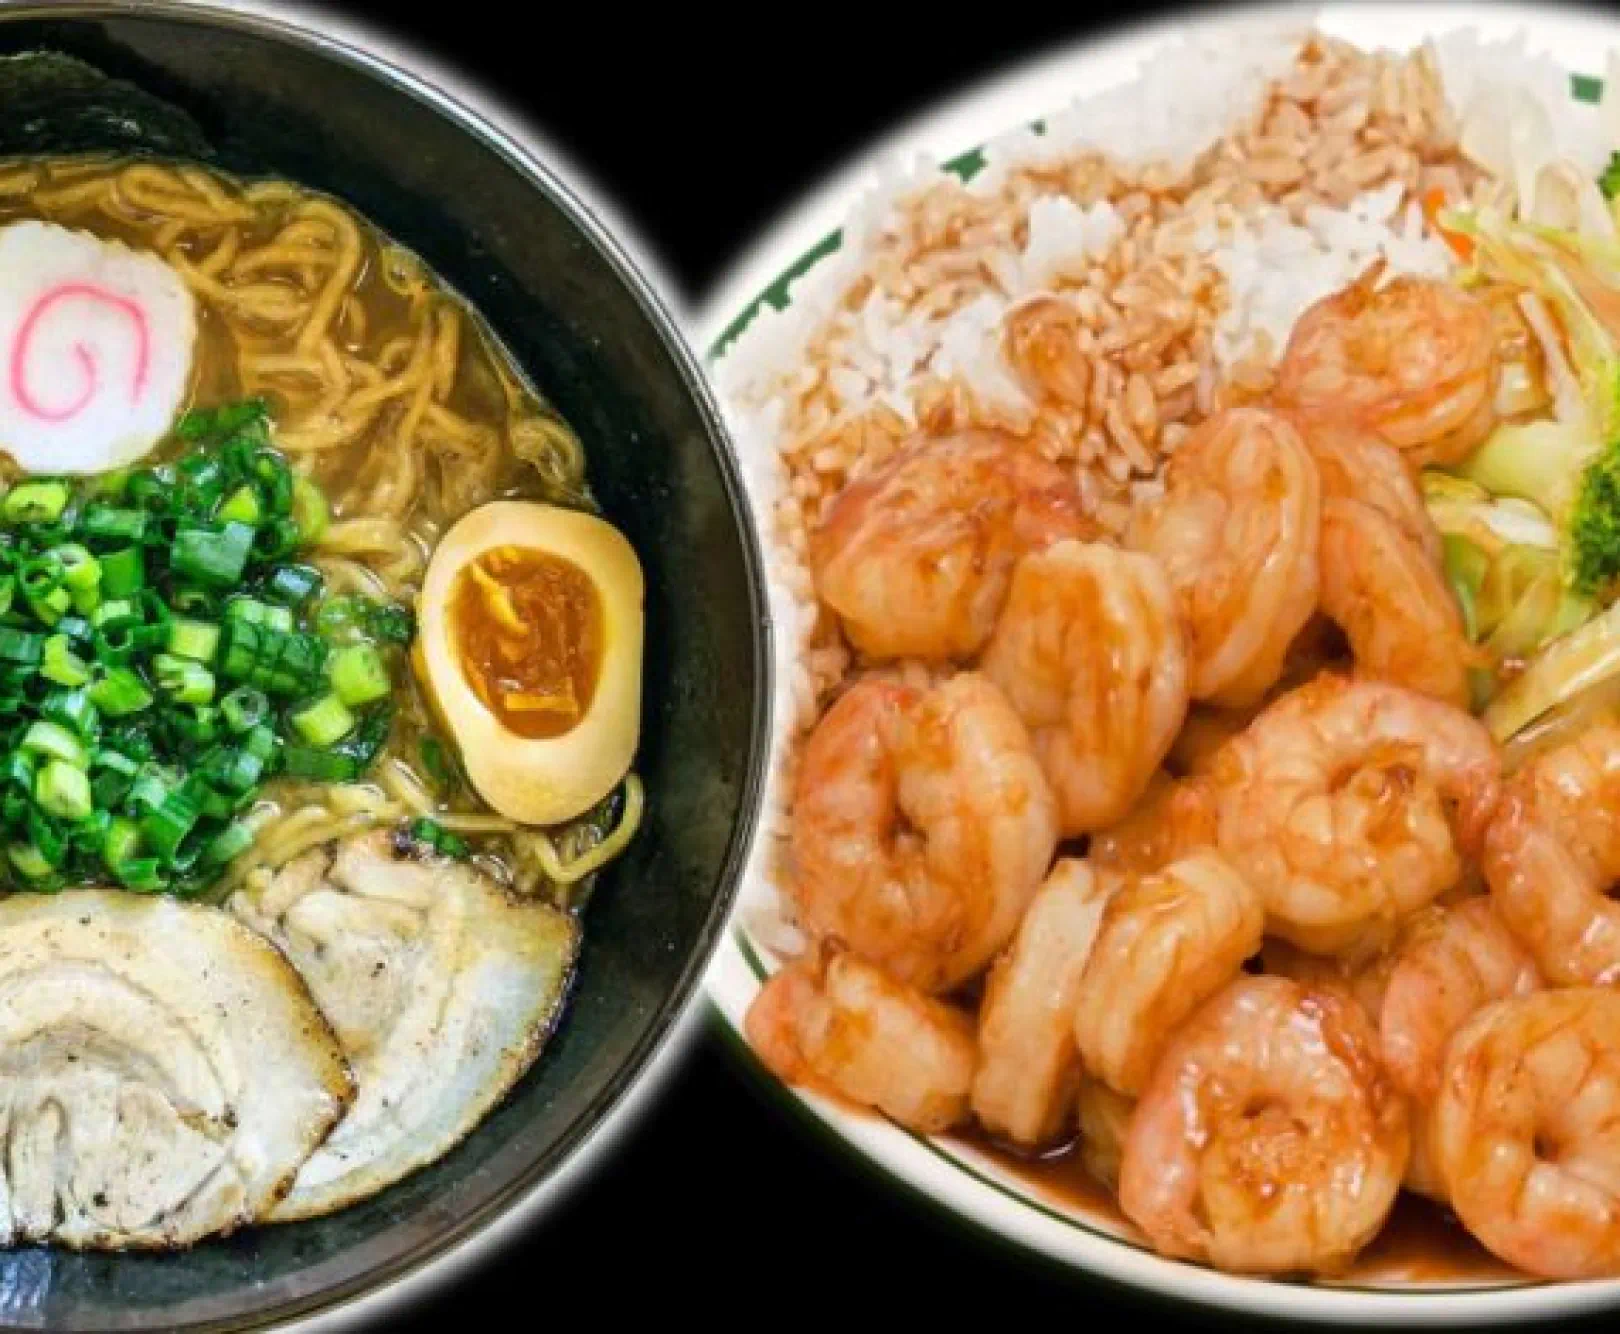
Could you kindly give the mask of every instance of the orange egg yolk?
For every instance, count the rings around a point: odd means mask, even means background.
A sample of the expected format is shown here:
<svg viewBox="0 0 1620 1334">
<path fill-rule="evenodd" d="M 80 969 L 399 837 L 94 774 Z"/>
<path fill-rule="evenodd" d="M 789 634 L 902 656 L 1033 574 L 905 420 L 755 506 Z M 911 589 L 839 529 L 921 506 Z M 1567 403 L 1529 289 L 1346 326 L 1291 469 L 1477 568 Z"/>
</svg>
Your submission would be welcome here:
<svg viewBox="0 0 1620 1334">
<path fill-rule="evenodd" d="M 507 730 L 526 738 L 549 738 L 565 734 L 587 714 L 600 675 L 603 629 L 600 594 L 593 580 L 575 563 L 541 550 L 502 546 L 482 553 L 459 571 L 450 598 L 451 636 L 467 684 Z"/>
</svg>

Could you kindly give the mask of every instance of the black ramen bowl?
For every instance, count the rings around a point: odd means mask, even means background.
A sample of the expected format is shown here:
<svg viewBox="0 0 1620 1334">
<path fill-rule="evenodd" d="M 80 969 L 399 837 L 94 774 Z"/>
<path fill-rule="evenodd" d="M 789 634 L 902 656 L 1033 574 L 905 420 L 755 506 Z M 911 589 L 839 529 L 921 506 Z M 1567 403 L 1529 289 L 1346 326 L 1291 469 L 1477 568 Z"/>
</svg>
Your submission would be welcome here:
<svg viewBox="0 0 1620 1334">
<path fill-rule="evenodd" d="M 647 627 L 643 729 L 637 767 L 649 789 L 649 817 L 628 852 L 605 872 L 589 903 L 582 957 L 564 1020 L 534 1069 L 464 1143 L 441 1161 L 372 1199 L 323 1220 L 255 1228 L 175 1254 L 78 1254 L 37 1248 L 0 1252 L 0 1326 L 62 1330 L 232 1330 L 313 1316 L 336 1323 L 378 1307 L 377 1292 L 412 1293 L 506 1235 L 546 1197 L 562 1166 L 625 1098 L 693 996 L 728 910 L 758 803 L 767 733 L 769 651 L 760 561 L 720 419 L 695 361 L 647 282 L 601 225 L 539 161 L 448 96 L 379 60 L 310 32 L 235 13 L 145 1 L 0 7 L 0 155 L 114 150 L 199 159 L 238 175 L 279 175 L 341 197 L 414 250 L 472 302 L 586 443 L 590 480 L 608 518 L 629 536 L 645 567 Z"/>
</svg>

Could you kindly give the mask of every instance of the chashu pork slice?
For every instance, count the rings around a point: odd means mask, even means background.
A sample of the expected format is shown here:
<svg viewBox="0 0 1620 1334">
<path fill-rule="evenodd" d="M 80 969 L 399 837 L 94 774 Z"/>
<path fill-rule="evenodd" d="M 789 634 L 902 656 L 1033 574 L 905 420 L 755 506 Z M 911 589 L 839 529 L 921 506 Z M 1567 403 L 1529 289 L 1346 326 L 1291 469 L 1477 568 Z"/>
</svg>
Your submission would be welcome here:
<svg viewBox="0 0 1620 1334">
<path fill-rule="evenodd" d="M 381 1190 L 454 1148 L 507 1092 L 537 1056 L 557 1017 L 578 944 L 578 925 L 571 916 L 539 901 L 513 899 L 489 877 L 462 863 L 404 855 L 387 831 L 376 831 L 304 855 L 262 886 L 234 894 L 230 906 L 243 920 L 270 938 L 297 967 L 336 1033 L 356 1075 L 358 1091 L 353 1107 L 303 1169 L 272 1219 L 289 1220 L 325 1214 Z"/>
<path fill-rule="evenodd" d="M 259 1218 L 282 1196 L 305 1160 L 342 1114 L 355 1091 L 342 1051 L 298 976 L 277 951 L 220 909 L 105 890 L 73 890 L 56 895 L 18 894 L 0 903 L 0 1244 L 51 1241 L 79 1248 L 179 1247 Z"/>
</svg>

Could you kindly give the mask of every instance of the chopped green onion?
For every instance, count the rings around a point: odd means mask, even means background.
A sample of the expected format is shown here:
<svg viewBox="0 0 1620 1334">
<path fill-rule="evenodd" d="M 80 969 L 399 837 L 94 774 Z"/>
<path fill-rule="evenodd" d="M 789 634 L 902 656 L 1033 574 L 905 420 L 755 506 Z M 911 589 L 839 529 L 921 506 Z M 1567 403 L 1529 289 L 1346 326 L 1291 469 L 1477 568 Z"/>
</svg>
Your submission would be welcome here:
<svg viewBox="0 0 1620 1334">
<path fill-rule="evenodd" d="M 135 822 L 124 817 L 113 817 L 102 841 L 102 853 L 106 865 L 116 873 L 118 867 L 134 858 L 140 849 L 141 838 L 139 829 Z"/>
<path fill-rule="evenodd" d="M 432 736 L 425 736 L 420 740 L 419 751 L 423 766 L 441 794 L 456 786 L 458 780 L 455 767 L 442 742 Z"/>
<path fill-rule="evenodd" d="M 159 652 L 153 660 L 153 667 L 156 674 L 158 688 L 178 703 L 198 705 L 211 703 L 215 689 L 215 676 L 207 667 L 198 662 Z"/>
<path fill-rule="evenodd" d="M 208 754 L 199 766 L 198 773 L 209 783 L 228 792 L 240 795 L 250 792 L 261 779 L 266 766 L 264 761 L 247 750 L 220 746 Z"/>
<path fill-rule="evenodd" d="M 31 793 L 33 789 L 36 766 L 33 757 L 27 752 L 18 750 L 10 752 L 0 764 L 0 784 L 21 788 Z"/>
<path fill-rule="evenodd" d="M 154 810 L 160 807 L 174 785 L 172 778 L 161 766 L 149 763 L 142 766 L 131 786 L 128 796 L 128 805 L 146 810 Z"/>
<path fill-rule="evenodd" d="M 465 858 L 470 850 L 465 840 L 445 829 L 437 822 L 425 816 L 414 821 L 409 827 L 408 833 L 412 839 L 446 856 L 453 858 Z"/>
<path fill-rule="evenodd" d="M 112 717 L 119 717 L 142 711 L 153 703 L 155 697 L 138 674 L 125 667 L 114 666 L 105 669 L 99 678 L 88 687 L 89 697 L 102 712 Z"/>
<path fill-rule="evenodd" d="M 100 561 L 83 546 L 75 543 L 57 547 L 55 553 L 62 569 L 61 584 L 68 592 L 75 608 L 81 615 L 89 615 L 101 602 L 102 571 Z"/>
<path fill-rule="evenodd" d="M 7 857 L 12 866 L 26 879 L 32 881 L 40 881 L 51 876 L 55 869 L 45 858 L 38 848 L 30 843 L 14 842 L 7 845 Z"/>
<path fill-rule="evenodd" d="M 221 641 L 220 670 L 225 679 L 253 685 L 269 694 L 285 696 L 303 693 L 314 687 L 324 666 L 326 651 L 320 640 L 306 635 L 276 631 L 240 620 L 227 619 Z"/>
<path fill-rule="evenodd" d="M 8 493 L 0 503 L 0 515 L 12 523 L 52 523 L 60 518 L 70 498 L 69 489 L 65 483 L 54 480 L 40 480 L 21 484 Z"/>
<path fill-rule="evenodd" d="M 293 712 L 289 720 L 305 741 L 316 747 L 328 747 L 347 736 L 356 725 L 355 717 L 336 694 L 328 694 L 302 709 Z"/>
<path fill-rule="evenodd" d="M 30 559 L 19 568 L 19 576 L 24 597 L 37 617 L 48 625 L 53 625 L 72 608 L 72 595 L 63 584 L 63 566 L 61 558 L 54 552 L 47 552 Z"/>
<path fill-rule="evenodd" d="M 46 636 L 0 625 L 0 663 L 12 663 L 26 665 L 36 664 L 42 660 Z"/>
<path fill-rule="evenodd" d="M 201 808 L 195 799 L 182 786 L 169 789 L 159 804 L 140 819 L 139 828 L 144 840 L 161 862 L 173 865 L 183 842 L 201 817 Z"/>
<path fill-rule="evenodd" d="M 335 751 L 306 746 L 287 746 L 283 756 L 283 768 L 288 776 L 323 782 L 349 782 L 358 777 L 361 771 L 360 765 L 350 756 Z"/>
<path fill-rule="evenodd" d="M 263 518 L 263 508 L 258 495 L 252 486 L 245 484 L 234 491 L 221 505 L 215 517 L 222 522 L 237 522 L 256 526 Z"/>
<path fill-rule="evenodd" d="M 247 524 L 227 522 L 221 530 L 183 526 L 177 531 L 170 559 L 171 566 L 177 575 L 217 587 L 232 587 L 240 582 L 254 544 L 255 530 Z"/>
<path fill-rule="evenodd" d="M 100 732 L 99 712 L 85 689 L 70 689 L 51 693 L 40 703 L 40 713 L 45 720 L 65 727 L 81 738 L 92 739 Z"/>
<path fill-rule="evenodd" d="M 89 757 L 86 748 L 71 731 L 57 723 L 42 719 L 33 722 L 25 733 L 20 744 L 24 750 L 53 759 L 59 759 L 80 768 L 87 767 Z"/>
<path fill-rule="evenodd" d="M 276 773 L 321 782 L 352 782 L 374 763 L 392 727 L 390 664 L 382 645 L 410 641 L 410 610 L 357 595 L 322 600 L 323 578 L 313 565 L 290 563 L 332 523 L 326 497 L 272 446 L 265 402 L 249 400 L 185 415 L 173 433 L 194 447 L 167 461 L 94 479 L 34 478 L 0 496 L 0 712 L 10 744 L 0 746 L 0 892 L 110 881 L 136 892 L 202 893 L 252 842 L 254 824 L 241 816 Z M 440 829 L 433 845 L 450 855 L 466 845 Z M 283 710 L 271 701 L 302 700 Z"/>
<path fill-rule="evenodd" d="M 295 623 L 291 610 L 283 606 L 276 606 L 248 597 L 238 597 L 230 600 L 226 605 L 225 613 L 228 619 L 237 620 L 250 625 L 261 626 L 281 632 L 291 632 Z"/>
<path fill-rule="evenodd" d="M 36 781 L 35 799 L 46 812 L 60 819 L 75 823 L 88 819 L 94 809 L 89 778 L 83 770 L 60 760 L 51 760 L 41 770 Z"/>
<path fill-rule="evenodd" d="M 92 626 L 98 628 L 115 624 L 136 624 L 140 622 L 141 616 L 134 601 L 129 599 L 106 600 L 91 614 L 89 619 Z"/>
<path fill-rule="evenodd" d="M 235 821 L 216 836 L 203 852 L 204 864 L 222 865 L 234 859 L 251 846 L 255 836 L 252 827 L 242 821 Z"/>
<path fill-rule="evenodd" d="M 243 749 L 268 764 L 274 756 L 279 744 L 278 735 L 267 725 L 262 724 L 251 728 L 242 743 Z"/>
<path fill-rule="evenodd" d="M 220 636 L 220 626 L 211 623 L 176 617 L 170 624 L 167 643 L 170 654 L 204 663 L 211 662 L 215 656 Z"/>
<path fill-rule="evenodd" d="M 158 858 L 130 858 L 120 863 L 110 864 L 109 868 L 122 886 L 134 892 L 152 893 L 161 890 L 165 885 Z"/>
<path fill-rule="evenodd" d="M 222 700 L 220 707 L 227 727 L 235 734 L 251 730 L 264 720 L 269 711 L 269 702 L 264 693 L 251 687 L 233 688 Z"/>
<path fill-rule="evenodd" d="M 148 516 L 145 510 L 117 508 L 96 503 L 85 510 L 82 521 L 82 530 L 85 536 L 93 541 L 110 542 L 140 542 L 147 532 Z"/>
<path fill-rule="evenodd" d="M 46 640 L 40 670 L 42 676 L 56 684 L 71 687 L 83 685 L 91 679 L 88 665 L 72 650 L 72 642 L 64 633 L 51 636 Z"/>
<path fill-rule="evenodd" d="M 211 704 L 192 704 L 188 710 L 169 715 L 167 723 L 183 741 L 187 749 L 193 749 L 210 744 L 218 737 L 220 729 L 219 710 Z"/>
<path fill-rule="evenodd" d="M 120 805 L 128 795 L 139 767 L 136 761 L 119 751 L 105 748 L 96 752 L 92 760 L 92 794 L 98 808 L 106 810 Z"/>
<path fill-rule="evenodd" d="M 279 602 L 294 607 L 301 606 L 320 591 L 323 581 L 321 573 L 312 567 L 299 565 L 285 565 L 277 567 L 265 586 L 265 593 Z"/>
<path fill-rule="evenodd" d="M 352 707 L 367 704 L 386 697 L 391 693 L 391 680 L 381 655 L 372 645 L 362 643 L 344 647 L 336 651 L 329 660 L 328 675 L 335 693 L 344 704 Z"/>
<path fill-rule="evenodd" d="M 142 589 L 145 583 L 144 558 L 140 547 L 129 547 L 108 553 L 101 557 L 102 573 L 102 591 L 104 598 L 115 599 L 126 598 Z"/>
<path fill-rule="evenodd" d="M 291 506 L 291 516 L 303 544 L 309 546 L 317 545 L 325 535 L 330 521 L 330 509 L 325 495 L 315 483 L 302 476 L 296 476 L 292 483 Z"/>
</svg>

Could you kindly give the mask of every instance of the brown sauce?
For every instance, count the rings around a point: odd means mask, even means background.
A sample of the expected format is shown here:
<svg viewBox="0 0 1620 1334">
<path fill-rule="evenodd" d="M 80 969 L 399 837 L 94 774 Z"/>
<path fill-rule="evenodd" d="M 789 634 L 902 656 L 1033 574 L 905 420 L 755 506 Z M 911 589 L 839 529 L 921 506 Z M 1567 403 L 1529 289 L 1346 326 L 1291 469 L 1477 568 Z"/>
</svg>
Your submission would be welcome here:
<svg viewBox="0 0 1620 1334">
<path fill-rule="evenodd" d="M 1490 1254 L 1441 1205 L 1403 1191 L 1379 1235 L 1334 1282 L 1353 1284 L 1485 1284 L 1524 1281 L 1527 1276 Z M 958 1145 L 988 1157 L 1047 1202 L 1145 1246 L 1145 1239 L 1124 1216 L 1110 1191 L 1086 1171 L 1072 1145 L 1038 1157 L 1015 1151 L 974 1130 L 949 1136 Z"/>
<path fill-rule="evenodd" d="M 482 553 L 459 572 L 450 599 L 453 636 L 467 683 L 509 731 L 527 738 L 553 738 L 569 731 L 589 709 L 601 669 L 602 617 L 599 592 L 590 577 L 574 563 L 544 551 L 504 546 Z"/>
</svg>

